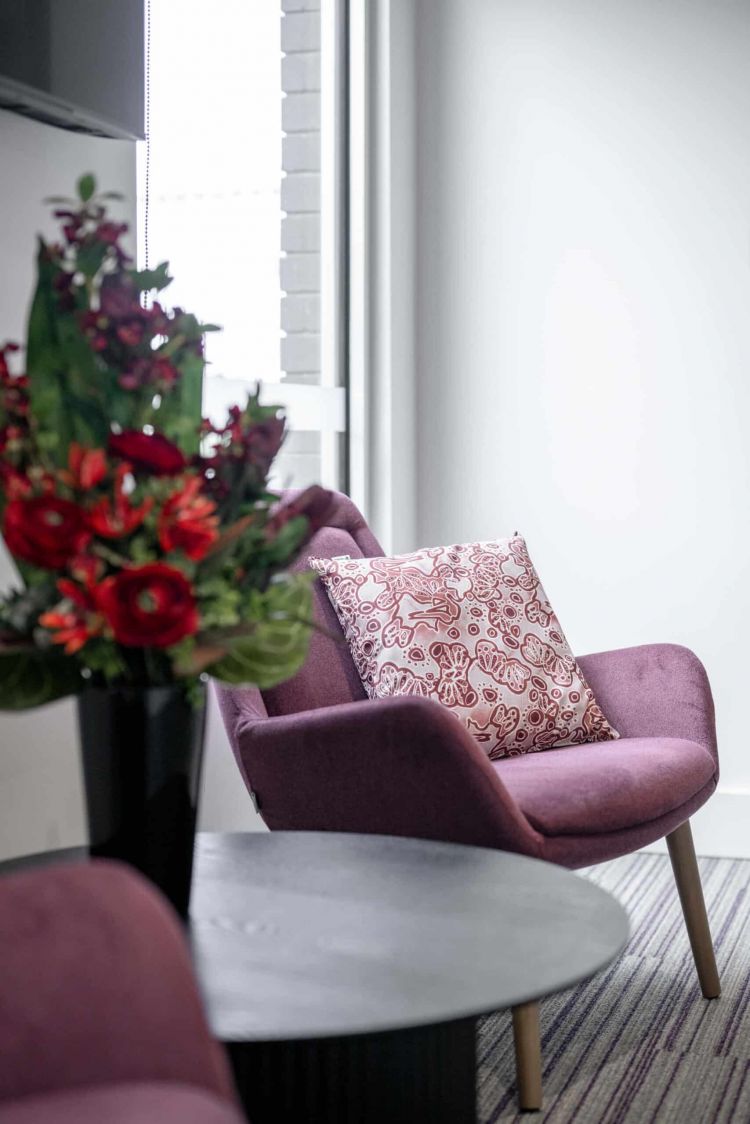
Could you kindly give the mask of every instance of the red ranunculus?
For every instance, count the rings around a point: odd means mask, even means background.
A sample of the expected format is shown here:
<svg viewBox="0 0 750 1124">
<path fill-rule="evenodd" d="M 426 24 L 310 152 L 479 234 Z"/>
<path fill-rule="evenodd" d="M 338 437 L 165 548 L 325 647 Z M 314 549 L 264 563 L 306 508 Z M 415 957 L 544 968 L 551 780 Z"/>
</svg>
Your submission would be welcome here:
<svg viewBox="0 0 750 1124">
<path fill-rule="evenodd" d="M 166 648 L 195 633 L 198 627 L 198 613 L 192 586 L 188 580 L 179 570 L 162 563 L 151 563 L 141 566 L 124 569 L 103 581 L 96 589 L 96 602 L 111 627 L 117 642 L 130 647 L 149 647 Z"/>
<path fill-rule="evenodd" d="M 12 555 L 41 568 L 52 570 L 62 570 L 71 558 L 80 553 L 85 547 L 91 536 L 83 509 L 72 502 L 49 495 L 28 498 L 18 498 L 11 501 L 6 508 L 3 523 L 3 534 L 6 544 Z"/>
<path fill-rule="evenodd" d="M 186 461 L 181 449 L 160 433 L 149 434 L 136 430 L 126 430 L 119 434 L 112 434 L 109 439 L 109 452 L 128 461 L 135 471 L 143 471 L 155 476 L 176 475 L 186 467 Z"/>
<path fill-rule="evenodd" d="M 165 552 L 180 550 L 193 561 L 201 561 L 218 537 L 218 518 L 215 514 L 216 506 L 214 502 L 200 493 L 201 481 L 198 477 L 191 477 L 180 491 L 173 493 L 165 503 L 159 516 L 158 525 L 159 542 Z"/>
</svg>

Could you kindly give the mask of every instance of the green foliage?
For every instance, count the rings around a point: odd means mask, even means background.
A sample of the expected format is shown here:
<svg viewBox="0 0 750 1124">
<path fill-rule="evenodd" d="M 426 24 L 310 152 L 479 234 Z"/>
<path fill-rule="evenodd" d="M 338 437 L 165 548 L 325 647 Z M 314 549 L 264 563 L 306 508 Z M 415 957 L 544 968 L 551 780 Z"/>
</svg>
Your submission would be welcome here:
<svg viewBox="0 0 750 1124">
<path fill-rule="evenodd" d="M 154 269 L 130 270 L 126 272 L 139 292 L 154 291 L 162 291 L 171 284 L 173 279 L 168 273 L 169 263 L 163 262 Z"/>
<path fill-rule="evenodd" d="M 80 177 L 77 183 L 77 190 L 79 198 L 83 203 L 88 202 L 94 195 L 96 188 L 96 184 L 95 177 L 90 173 L 86 173 Z"/>
<path fill-rule="evenodd" d="M 101 375 L 96 357 L 79 329 L 72 313 L 60 311 L 54 287 L 55 268 L 46 245 L 40 240 L 37 259 L 37 283 L 28 321 L 27 368 L 31 411 L 35 420 L 37 444 L 58 467 L 66 465 L 70 443 L 76 441 L 91 447 L 105 444 L 109 427 L 100 392 Z"/>
<path fill-rule="evenodd" d="M 41 705 L 78 692 L 84 686 L 80 672 L 74 663 L 57 652 L 32 651 L 0 653 L 0 710 L 22 710 Z"/>
<path fill-rule="evenodd" d="M 201 355 L 189 354 L 182 359 L 179 366 L 181 377 L 176 386 L 162 399 L 158 412 L 157 422 L 162 432 L 188 455 L 193 455 L 199 452 L 200 441 L 199 426 L 202 410 L 202 400 L 204 361 Z"/>
<path fill-rule="evenodd" d="M 289 678 L 297 672 L 306 658 L 311 630 L 312 602 L 310 574 L 295 574 L 285 576 L 272 583 L 265 592 L 255 591 L 250 600 L 246 620 L 250 633 L 229 641 L 229 650 L 225 656 L 209 666 L 208 670 L 214 677 L 228 683 L 251 683 L 265 690 Z"/>
<path fill-rule="evenodd" d="M 258 389 L 216 426 L 201 420 L 204 334 L 219 329 L 178 308 L 170 311 L 142 294 L 163 291 L 171 282 L 167 262 L 150 269 L 136 270 L 120 240 L 128 227 L 109 218 L 104 201 L 115 194 L 99 192 L 90 172 L 79 178 L 74 199 L 54 198 L 63 229 L 59 242 L 38 242 L 36 283 L 29 313 L 25 380 L 15 370 L 15 346 L 0 347 L 0 467 L 7 497 L 0 496 L 2 528 L 25 588 L 0 599 L 0 709 L 22 709 L 78 692 L 86 682 L 140 686 L 182 683 L 193 692 L 204 670 L 229 683 L 252 683 L 266 689 L 295 674 L 306 657 L 311 629 L 311 574 L 284 573 L 319 522 L 321 489 L 314 489 L 290 510 L 275 515 L 277 497 L 268 490 L 269 472 L 286 433 L 282 409 L 260 404 Z"/>
</svg>

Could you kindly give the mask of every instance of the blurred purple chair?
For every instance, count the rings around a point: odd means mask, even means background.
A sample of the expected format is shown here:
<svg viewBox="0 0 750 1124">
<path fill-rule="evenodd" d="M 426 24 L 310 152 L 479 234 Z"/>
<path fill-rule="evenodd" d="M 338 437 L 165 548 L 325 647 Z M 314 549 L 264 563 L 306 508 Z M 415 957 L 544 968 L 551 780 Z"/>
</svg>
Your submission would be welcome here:
<svg viewBox="0 0 750 1124">
<path fill-rule="evenodd" d="M 344 640 L 335 614 L 319 581 L 316 590 L 316 616 L 327 631 L 314 634 L 306 666 L 294 679 L 262 694 L 255 689 L 217 688 L 225 723 L 243 778 L 269 828 L 393 834 L 458 842 L 519 852 L 574 868 L 602 862 L 634 851 L 665 836 L 703 995 L 716 998 L 720 988 L 688 818 L 710 797 L 718 781 L 718 764 L 712 696 L 706 674 L 697 657 L 686 648 L 668 644 L 650 645 L 580 657 L 581 666 L 603 710 L 622 736 L 616 741 L 557 749 L 491 762 L 456 717 L 433 701 L 411 696 L 368 701 Z M 340 495 L 328 524 L 316 533 L 306 553 L 323 557 L 380 555 L 384 553 L 352 501 Z M 534 1109 L 541 1104 L 541 1064 L 537 1004 L 528 1004 L 513 1011 L 520 1106 Z"/>
<path fill-rule="evenodd" d="M 241 1124 L 244 1118 L 239 1111 L 223 1049 L 210 1037 L 183 936 L 173 914 L 144 881 L 118 864 L 97 862 L 53 867 L 3 877 L 0 881 L 0 1124 Z"/>
</svg>

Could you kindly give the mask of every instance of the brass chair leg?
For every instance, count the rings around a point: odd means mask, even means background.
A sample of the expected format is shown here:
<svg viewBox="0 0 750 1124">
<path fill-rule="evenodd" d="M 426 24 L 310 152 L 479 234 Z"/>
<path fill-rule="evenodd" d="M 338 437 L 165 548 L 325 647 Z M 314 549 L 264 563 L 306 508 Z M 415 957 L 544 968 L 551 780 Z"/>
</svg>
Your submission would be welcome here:
<svg viewBox="0 0 750 1124">
<path fill-rule="evenodd" d="M 517 1079 L 519 1110 L 524 1111 L 536 1111 L 542 1108 L 541 1046 L 538 1002 L 534 1001 L 513 1008 L 512 1013 Z"/>
<path fill-rule="evenodd" d="M 721 989 L 694 847 L 690 823 L 688 820 L 666 837 L 671 862 L 703 996 L 709 999 L 719 997 Z"/>
</svg>

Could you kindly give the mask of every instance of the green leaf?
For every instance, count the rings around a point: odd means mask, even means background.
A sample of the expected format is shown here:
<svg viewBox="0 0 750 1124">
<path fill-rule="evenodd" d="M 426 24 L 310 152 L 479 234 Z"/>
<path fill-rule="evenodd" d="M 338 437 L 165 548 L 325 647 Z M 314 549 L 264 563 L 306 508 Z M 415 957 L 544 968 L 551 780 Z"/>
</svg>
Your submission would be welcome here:
<svg viewBox="0 0 750 1124">
<path fill-rule="evenodd" d="M 169 439 L 173 441 L 189 456 L 199 453 L 200 443 L 200 426 L 202 414 L 203 373 L 205 364 L 201 355 L 187 354 L 179 360 L 180 379 L 164 398 L 155 416 L 155 423 Z M 164 354 L 164 349 L 160 349 L 159 354 Z"/>
<path fill-rule="evenodd" d="M 154 269 L 132 270 L 127 271 L 137 290 L 142 291 L 156 290 L 160 291 L 170 285 L 173 279 L 168 273 L 169 262 L 162 262 Z"/>
<path fill-rule="evenodd" d="M 60 466 L 66 463 L 68 446 L 73 439 L 72 417 L 66 406 L 66 382 L 61 368 L 57 310 L 53 286 L 54 266 L 44 243 L 40 238 L 37 259 L 37 283 L 30 310 L 27 333 L 27 368 L 31 409 L 37 425 L 37 441 Z"/>
<path fill-rule="evenodd" d="M 227 683 L 255 685 L 262 689 L 268 689 L 293 676 L 303 664 L 307 655 L 311 630 L 312 602 L 311 586 L 307 574 L 287 575 L 270 585 L 266 591 L 256 595 L 252 620 L 246 622 L 253 632 L 231 641 L 231 648 L 225 656 L 208 667 L 210 674 Z"/>
<path fill-rule="evenodd" d="M 80 200 L 85 203 L 89 201 L 95 193 L 96 187 L 96 182 L 95 177 L 90 172 L 81 176 L 77 183 L 77 189 Z"/>
<path fill-rule="evenodd" d="M 41 705 L 78 692 L 83 685 L 79 671 L 71 659 L 65 657 L 56 652 L 44 653 L 36 651 L 27 653 L 0 654 L 0 710 L 22 710 Z"/>
<path fill-rule="evenodd" d="M 77 267 L 86 277 L 93 278 L 97 274 L 103 263 L 108 251 L 107 243 L 94 241 L 82 246 L 78 251 L 76 262 Z"/>
</svg>

